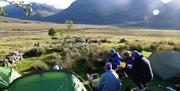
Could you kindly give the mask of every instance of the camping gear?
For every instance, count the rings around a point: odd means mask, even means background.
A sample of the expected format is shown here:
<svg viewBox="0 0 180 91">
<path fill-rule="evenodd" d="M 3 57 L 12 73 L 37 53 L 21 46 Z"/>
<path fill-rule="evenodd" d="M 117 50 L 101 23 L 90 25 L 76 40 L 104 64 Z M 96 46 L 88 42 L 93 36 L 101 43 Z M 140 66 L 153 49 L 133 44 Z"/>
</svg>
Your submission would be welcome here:
<svg viewBox="0 0 180 91">
<path fill-rule="evenodd" d="M 60 65 L 55 65 L 54 67 L 53 65 L 53 70 L 61 70 L 59 66 Z"/>
<path fill-rule="evenodd" d="M 153 53 L 149 58 L 150 62 L 152 66 L 153 72 L 158 76 L 164 80 L 166 80 L 170 78 L 179 76 L 180 74 L 180 52 L 179 52 L 169 49 L 161 51 L 160 51 L 156 53 Z"/>
<path fill-rule="evenodd" d="M 21 75 L 16 72 L 13 68 L 5 67 L 0 67 L 0 90 L 7 88 L 10 83 L 17 78 L 21 76 Z"/>
<path fill-rule="evenodd" d="M 11 83 L 8 89 L 8 91 L 87 91 L 87 90 L 77 77 L 73 73 L 65 71 L 57 71 L 53 70 L 55 71 L 50 71 L 34 73 L 29 74 L 21 77 L 17 79 Z"/>
</svg>

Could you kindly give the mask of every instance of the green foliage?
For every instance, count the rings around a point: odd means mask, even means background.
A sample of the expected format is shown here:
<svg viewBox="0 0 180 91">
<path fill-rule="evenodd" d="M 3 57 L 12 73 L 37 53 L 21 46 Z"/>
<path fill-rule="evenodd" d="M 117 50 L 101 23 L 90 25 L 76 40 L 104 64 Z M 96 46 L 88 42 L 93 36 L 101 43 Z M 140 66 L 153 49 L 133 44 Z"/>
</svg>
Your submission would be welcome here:
<svg viewBox="0 0 180 91">
<path fill-rule="evenodd" d="M 6 57 L 6 54 L 0 53 L 0 58 L 2 58 Z"/>
<path fill-rule="evenodd" d="M 67 24 L 67 30 L 71 30 L 72 27 L 74 23 L 72 20 L 65 20 L 65 24 Z"/>
<path fill-rule="evenodd" d="M 62 58 L 60 54 L 56 53 L 53 53 L 47 56 L 47 57 L 43 59 L 46 64 L 51 67 L 55 65 L 56 64 L 58 64 L 62 61 L 60 61 Z"/>
<path fill-rule="evenodd" d="M 44 47 L 37 47 L 33 48 L 29 50 L 24 53 L 23 57 L 27 58 L 30 57 L 37 57 L 42 55 L 46 53 L 46 48 Z"/>
<path fill-rule="evenodd" d="M 142 45 L 138 44 L 130 44 L 129 46 L 129 50 L 132 51 L 136 50 L 137 51 L 142 52 L 143 50 L 143 49 Z"/>
<path fill-rule="evenodd" d="M 5 0 L 0 0 L 1 3 L 2 1 L 5 2 L 9 3 L 11 5 L 17 6 L 16 7 L 21 9 L 25 11 L 25 15 L 27 16 L 31 16 L 35 14 L 35 13 L 32 8 L 31 5 L 24 5 L 24 2 L 22 1 L 17 1 L 19 2 Z M 5 16 L 8 14 L 4 11 L 3 7 L 0 6 L 0 14 L 1 14 Z"/>
<path fill-rule="evenodd" d="M 25 7 L 24 8 L 26 17 L 27 16 L 33 16 L 35 13 L 33 10 L 30 5 Z"/>
<path fill-rule="evenodd" d="M 52 28 L 50 30 L 49 28 L 48 34 L 49 36 L 53 36 L 57 33 L 56 29 Z"/>
<path fill-rule="evenodd" d="M 128 41 L 124 38 L 123 38 L 121 39 L 120 39 L 119 43 L 124 43 Z"/>
<path fill-rule="evenodd" d="M 149 45 L 144 47 L 144 50 L 150 52 L 155 52 L 161 50 L 172 48 L 173 47 L 162 44 L 158 43 L 157 43 L 153 43 Z"/>
<path fill-rule="evenodd" d="M 70 44 L 63 44 L 65 45 L 60 45 L 54 46 L 52 50 L 56 53 L 54 53 L 50 55 L 45 59 L 44 59 L 46 64 L 50 66 L 51 66 L 56 63 L 56 64 L 58 63 L 64 69 L 65 69 L 77 72 L 86 72 L 86 71 L 90 72 L 101 69 L 102 66 L 103 68 L 104 63 L 106 60 L 107 54 L 108 54 L 107 50 L 104 49 L 94 45 L 86 45 L 78 46 Z"/>
<path fill-rule="evenodd" d="M 180 51 L 180 45 L 178 46 L 177 44 L 176 47 L 175 45 L 173 49 L 177 51 Z"/>
<path fill-rule="evenodd" d="M 35 61 L 35 62 L 31 68 L 31 70 L 36 71 L 44 71 L 49 69 L 49 68 L 44 62 L 40 61 Z"/>
<path fill-rule="evenodd" d="M 144 50 L 147 51 L 152 52 L 157 51 L 160 45 L 158 44 L 152 44 L 150 45 L 145 47 Z"/>
<path fill-rule="evenodd" d="M 128 46 L 126 45 L 119 45 L 117 49 L 120 51 L 128 50 Z"/>
</svg>

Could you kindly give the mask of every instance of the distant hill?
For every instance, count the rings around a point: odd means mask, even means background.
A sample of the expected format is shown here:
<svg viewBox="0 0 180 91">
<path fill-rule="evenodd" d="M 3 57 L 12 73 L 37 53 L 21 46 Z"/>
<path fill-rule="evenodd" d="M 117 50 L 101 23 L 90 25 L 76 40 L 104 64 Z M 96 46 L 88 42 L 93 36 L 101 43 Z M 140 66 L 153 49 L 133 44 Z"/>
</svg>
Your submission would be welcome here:
<svg viewBox="0 0 180 91">
<path fill-rule="evenodd" d="M 56 22 L 62 22 L 67 19 L 69 19 L 74 21 L 77 23 L 97 24 L 115 24 L 120 23 L 126 21 L 141 21 L 143 18 L 144 14 L 142 12 L 144 11 L 145 13 L 145 5 L 143 4 L 139 4 L 139 1 L 141 2 L 140 3 L 144 3 L 144 0 L 140 0 L 137 2 L 135 2 L 131 5 L 128 6 L 131 6 L 125 9 L 124 9 L 123 5 L 122 7 L 116 2 L 120 2 L 117 0 L 81 0 L 77 0 L 67 9 L 61 12 L 54 15 L 50 16 L 51 20 L 55 21 Z M 137 11 L 143 11 L 141 12 L 135 12 Z M 135 6 L 136 8 L 132 7 Z"/>
<path fill-rule="evenodd" d="M 27 22 L 25 19 L 24 21 L 19 19 L 6 17 L 4 16 L 0 16 L 0 23 L 20 23 Z"/>
<path fill-rule="evenodd" d="M 12 5 L 8 5 L 4 7 L 5 11 L 8 13 L 8 17 L 18 18 L 23 19 L 38 20 L 40 20 L 45 17 L 55 14 L 61 11 L 63 9 L 59 9 L 55 8 L 52 6 L 44 4 L 33 3 L 29 3 L 31 4 L 33 9 L 36 13 L 34 16 L 28 16 L 28 17 L 26 16 L 24 11 L 22 9 L 16 8 L 16 7 Z"/>
<path fill-rule="evenodd" d="M 10 17 L 40 21 L 44 21 L 60 23 L 64 23 L 65 20 L 73 20 L 75 23 L 80 24 L 113 24 L 119 26 L 125 26 L 130 27 L 128 26 L 137 27 L 160 28 L 165 28 L 165 29 L 169 28 L 174 29 L 180 29 L 180 1 L 178 0 L 173 0 L 170 2 L 166 4 L 161 2 L 161 0 L 77 0 L 71 4 L 69 8 L 62 10 L 61 8 L 60 10 L 48 5 L 44 4 L 31 3 L 33 8 L 36 13 L 36 15 L 29 17 L 25 16 L 24 12 L 21 10 L 12 6 L 6 6 L 5 9 L 9 14 L 7 15 Z M 153 10 L 159 10 L 159 14 L 157 15 L 153 15 Z"/>
<path fill-rule="evenodd" d="M 49 21 L 62 23 L 66 20 L 72 20 L 76 23 L 89 24 L 116 24 L 128 26 L 152 27 L 163 28 L 169 28 L 180 29 L 180 4 L 178 0 L 172 0 L 170 3 L 166 4 L 156 0 L 76 0 L 70 7 L 54 15 L 47 17 L 46 20 Z M 156 16 L 151 12 L 156 9 L 160 10 L 160 14 Z"/>
</svg>

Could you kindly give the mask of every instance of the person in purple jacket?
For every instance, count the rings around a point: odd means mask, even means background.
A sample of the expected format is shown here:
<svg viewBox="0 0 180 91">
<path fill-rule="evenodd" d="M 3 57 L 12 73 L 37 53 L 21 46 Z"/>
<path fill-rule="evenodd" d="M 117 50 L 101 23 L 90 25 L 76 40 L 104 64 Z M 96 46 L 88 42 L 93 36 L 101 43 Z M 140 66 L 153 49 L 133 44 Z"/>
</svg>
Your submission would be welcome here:
<svg viewBox="0 0 180 91">
<path fill-rule="evenodd" d="M 122 58 L 116 51 L 116 50 L 112 48 L 110 51 L 108 61 L 109 62 L 112 64 L 112 68 L 115 70 L 117 67 L 118 69 L 118 65 L 119 67 L 122 59 Z"/>
<path fill-rule="evenodd" d="M 131 53 L 129 52 L 124 52 L 122 56 L 123 60 L 122 61 L 126 63 L 124 64 L 126 64 L 124 68 L 121 69 L 123 73 L 124 71 L 128 76 L 129 78 L 131 75 L 131 70 L 133 65 L 133 61 L 131 59 Z"/>
</svg>

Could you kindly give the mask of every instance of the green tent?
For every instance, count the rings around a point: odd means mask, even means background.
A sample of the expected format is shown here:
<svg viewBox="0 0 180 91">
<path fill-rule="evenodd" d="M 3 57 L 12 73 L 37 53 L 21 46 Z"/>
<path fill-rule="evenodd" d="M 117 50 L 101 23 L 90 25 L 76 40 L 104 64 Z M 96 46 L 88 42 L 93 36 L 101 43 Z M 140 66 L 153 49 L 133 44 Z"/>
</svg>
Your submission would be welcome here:
<svg viewBox="0 0 180 91">
<path fill-rule="evenodd" d="M 0 89 L 2 89 L 7 88 L 10 83 L 15 79 L 21 76 L 12 68 L 4 67 L 0 67 Z"/>
<path fill-rule="evenodd" d="M 171 79 L 169 78 L 175 77 L 179 77 L 180 75 L 180 53 L 179 51 L 175 51 L 171 49 L 165 49 L 167 50 L 163 50 L 152 54 L 149 58 L 150 61 L 152 65 L 153 72 L 158 76 L 164 80 Z"/>
<path fill-rule="evenodd" d="M 87 90 L 84 86 L 80 81 L 73 73 L 64 71 L 45 71 L 47 72 L 34 73 L 23 76 L 17 79 L 11 83 L 8 89 L 8 91 L 87 91 Z"/>
</svg>

